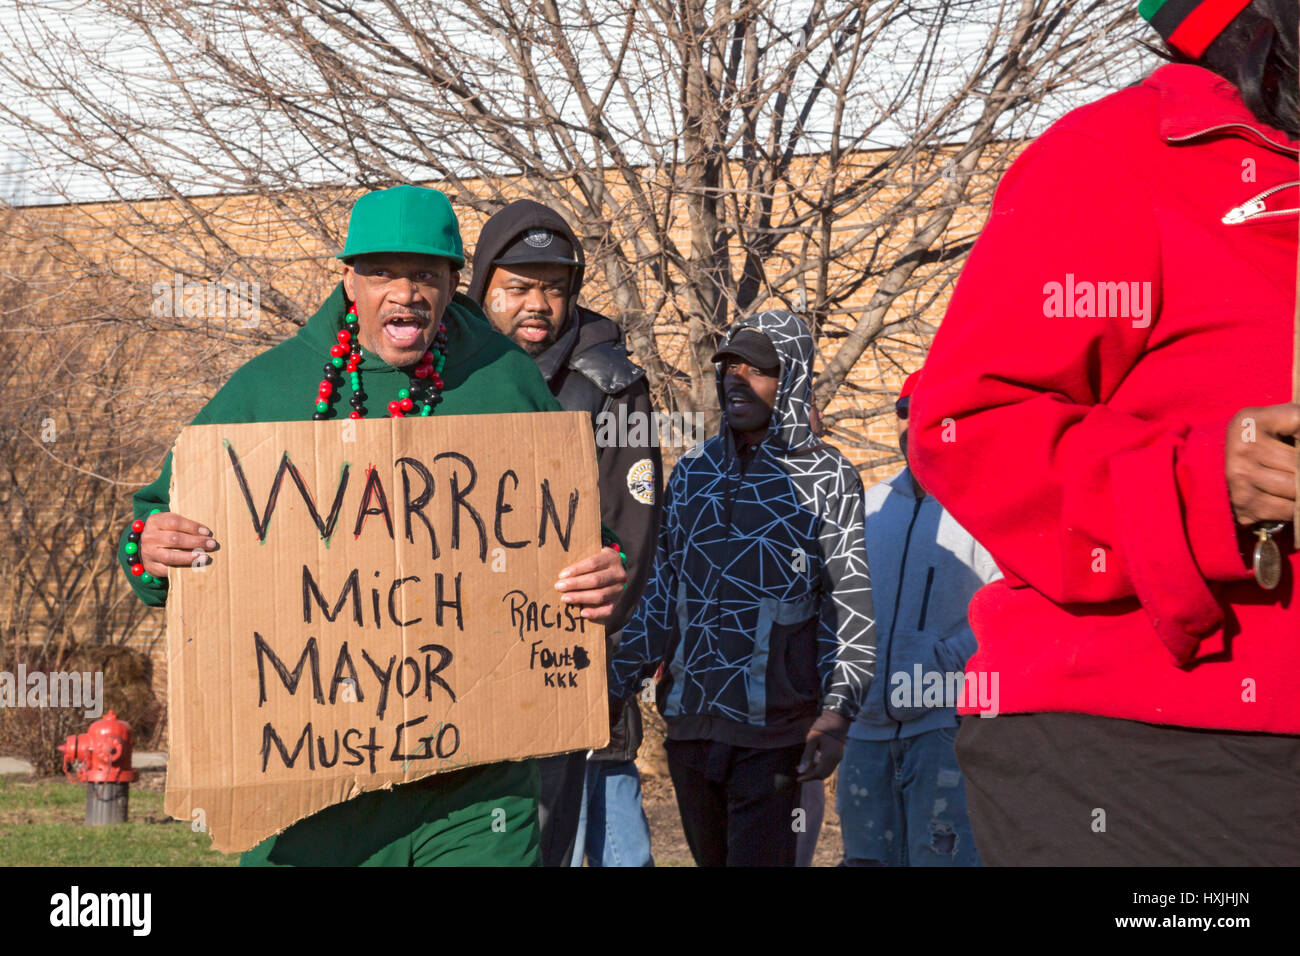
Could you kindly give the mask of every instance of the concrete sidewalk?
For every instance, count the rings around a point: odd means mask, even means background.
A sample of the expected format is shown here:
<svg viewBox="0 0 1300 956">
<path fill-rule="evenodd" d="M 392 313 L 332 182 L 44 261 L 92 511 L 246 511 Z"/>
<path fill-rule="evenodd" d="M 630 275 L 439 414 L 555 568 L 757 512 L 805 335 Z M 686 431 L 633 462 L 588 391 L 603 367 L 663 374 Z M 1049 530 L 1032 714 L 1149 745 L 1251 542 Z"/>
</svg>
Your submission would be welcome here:
<svg viewBox="0 0 1300 956">
<path fill-rule="evenodd" d="M 137 769 L 152 769 L 165 768 L 167 763 L 166 754 L 144 752 L 132 754 L 132 768 Z M 30 775 L 33 770 L 32 765 L 24 759 L 9 757 L 0 757 L 0 775 Z"/>
</svg>

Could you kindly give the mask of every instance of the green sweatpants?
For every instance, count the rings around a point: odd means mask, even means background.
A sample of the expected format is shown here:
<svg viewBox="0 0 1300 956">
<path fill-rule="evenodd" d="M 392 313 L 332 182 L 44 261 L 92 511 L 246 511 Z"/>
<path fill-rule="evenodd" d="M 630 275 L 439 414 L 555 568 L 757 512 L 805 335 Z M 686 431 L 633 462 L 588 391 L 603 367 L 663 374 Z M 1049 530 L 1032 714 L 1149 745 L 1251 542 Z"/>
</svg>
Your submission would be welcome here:
<svg viewBox="0 0 1300 956">
<path fill-rule="evenodd" d="M 537 803 L 541 780 L 534 760 L 520 762 L 495 764 L 438 775 L 388 790 L 369 792 L 310 816 L 241 855 L 240 866 L 541 866 Z"/>
</svg>

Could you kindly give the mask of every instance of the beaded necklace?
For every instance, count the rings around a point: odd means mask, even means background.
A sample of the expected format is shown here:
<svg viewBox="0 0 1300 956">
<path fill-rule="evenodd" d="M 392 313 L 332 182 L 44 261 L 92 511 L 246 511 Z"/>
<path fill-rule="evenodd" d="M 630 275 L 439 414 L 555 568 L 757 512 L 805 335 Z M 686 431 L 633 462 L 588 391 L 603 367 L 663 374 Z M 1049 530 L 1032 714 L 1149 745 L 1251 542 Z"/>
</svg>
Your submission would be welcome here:
<svg viewBox="0 0 1300 956">
<path fill-rule="evenodd" d="M 318 421 L 328 417 L 346 371 L 353 394 L 349 400 L 352 410 L 348 416 L 352 419 L 364 418 L 367 411 L 364 404 L 366 396 L 362 388 L 359 367 L 362 361 L 357 324 L 358 319 L 355 302 L 344 316 L 345 325 L 337 334 L 338 343 L 330 348 L 331 359 L 324 367 L 324 377 L 320 384 L 312 418 Z M 397 399 L 388 403 L 389 417 L 402 418 L 419 404 L 421 417 L 431 415 L 434 407 L 440 400 L 444 385 L 441 373 L 446 363 L 446 324 L 440 322 L 430 350 L 426 351 L 410 378 L 410 387 L 399 390 Z"/>
</svg>

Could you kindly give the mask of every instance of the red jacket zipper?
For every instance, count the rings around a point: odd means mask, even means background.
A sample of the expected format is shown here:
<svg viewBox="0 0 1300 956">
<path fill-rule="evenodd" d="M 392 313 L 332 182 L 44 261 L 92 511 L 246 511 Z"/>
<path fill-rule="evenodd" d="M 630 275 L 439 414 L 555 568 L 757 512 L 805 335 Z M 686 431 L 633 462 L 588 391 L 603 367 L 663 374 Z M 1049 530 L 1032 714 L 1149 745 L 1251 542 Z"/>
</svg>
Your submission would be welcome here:
<svg viewBox="0 0 1300 956">
<path fill-rule="evenodd" d="M 1166 143 L 1183 143 L 1210 133 L 1228 130 L 1244 130 L 1254 135 L 1265 146 L 1282 151 L 1300 155 L 1300 147 L 1294 147 L 1281 144 L 1266 136 L 1255 127 L 1242 123 L 1227 123 L 1206 128 L 1195 132 L 1167 138 Z"/>
</svg>

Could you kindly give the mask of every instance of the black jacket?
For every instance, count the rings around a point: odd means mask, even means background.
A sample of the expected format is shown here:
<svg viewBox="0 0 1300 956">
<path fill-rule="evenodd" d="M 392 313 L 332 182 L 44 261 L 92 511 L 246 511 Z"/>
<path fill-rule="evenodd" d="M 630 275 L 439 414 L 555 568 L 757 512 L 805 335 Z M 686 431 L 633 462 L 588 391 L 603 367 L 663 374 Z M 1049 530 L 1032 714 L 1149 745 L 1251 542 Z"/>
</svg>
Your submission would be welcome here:
<svg viewBox="0 0 1300 956">
<path fill-rule="evenodd" d="M 492 269 L 491 263 L 526 230 L 546 228 L 569 237 L 580 265 L 573 269 L 568 320 L 557 341 L 536 360 L 553 393 L 564 409 L 590 413 L 597 435 L 602 522 L 616 534 L 627 557 L 628 586 L 606 625 L 611 658 L 620 640 L 622 626 L 636 606 L 649 575 L 657 538 L 660 493 L 663 486 L 661 457 L 653 427 L 626 430 L 625 436 L 607 426 L 615 422 L 651 421 L 653 410 L 644 371 L 629 360 L 620 328 L 611 320 L 576 304 L 585 273 L 585 258 L 580 242 L 562 218 L 544 205 L 525 199 L 507 205 L 486 222 L 474 251 L 469 296 L 482 304 Z M 623 708 L 624 718 L 611 728 L 611 744 L 595 756 L 604 759 L 633 759 L 641 739 L 640 713 L 636 706 Z M 632 444 L 622 439 L 644 435 L 645 443 Z M 619 440 L 611 443 L 601 439 L 612 434 Z"/>
</svg>

